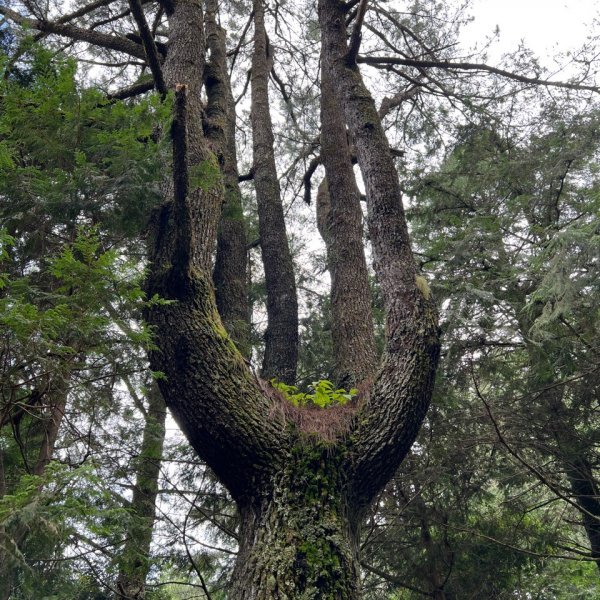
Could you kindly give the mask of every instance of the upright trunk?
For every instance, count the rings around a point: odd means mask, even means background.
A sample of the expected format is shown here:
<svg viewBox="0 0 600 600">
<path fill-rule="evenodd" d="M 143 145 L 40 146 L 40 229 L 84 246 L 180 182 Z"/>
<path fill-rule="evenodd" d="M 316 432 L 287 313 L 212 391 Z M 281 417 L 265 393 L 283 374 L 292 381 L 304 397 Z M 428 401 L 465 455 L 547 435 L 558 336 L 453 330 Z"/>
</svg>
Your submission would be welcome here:
<svg viewBox="0 0 600 600">
<path fill-rule="evenodd" d="M 331 283 L 332 334 L 336 379 L 339 385 L 349 388 L 373 377 L 376 367 L 376 353 L 370 290 L 364 249 L 363 230 L 363 220 L 359 191 L 356 184 L 341 103 L 332 84 L 330 64 L 325 65 L 328 58 L 322 51 L 321 92 L 321 154 L 327 178 L 321 183 L 317 197 L 317 220 L 320 232 L 326 244 Z"/>
<path fill-rule="evenodd" d="M 225 197 L 217 235 L 217 252 L 213 276 L 217 306 L 225 328 L 244 356 L 248 359 L 251 353 L 250 336 L 250 312 L 247 271 L 247 239 L 237 165 L 236 138 L 236 113 L 227 66 L 226 38 L 224 30 L 217 23 L 217 0 L 206 0 L 206 29 L 210 58 L 205 69 L 205 82 L 208 101 L 206 109 L 205 128 L 206 137 L 210 140 L 217 154 L 223 175 L 225 190 Z"/>
<path fill-rule="evenodd" d="M 274 155 L 274 140 L 270 112 L 268 87 L 273 55 L 266 33 L 264 17 L 264 0 L 253 0 L 255 34 L 252 64 L 251 118 L 253 139 L 254 177 L 258 209 L 260 242 L 266 281 L 268 322 L 265 337 L 265 351 L 261 375 L 266 379 L 274 377 L 287 383 L 294 383 L 296 376 L 298 349 L 298 306 L 292 258 L 288 244 L 286 228 Z"/>
<path fill-rule="evenodd" d="M 117 582 L 118 598 L 130 600 L 142 600 L 145 596 L 146 581 L 150 566 L 149 558 L 156 511 L 156 500 L 158 493 L 158 485 L 165 433 L 166 406 L 158 388 L 155 384 L 150 387 L 143 437 L 139 455 L 136 461 L 136 478 L 130 507 L 130 520 L 127 530 L 127 538 L 119 562 L 119 571 Z"/>
<path fill-rule="evenodd" d="M 272 483 L 272 491 L 268 496 L 258 493 L 240 503 L 241 526 L 239 555 L 233 575 L 230 596 L 231 600 L 357 600 L 360 596 L 358 545 L 359 523 L 348 499 L 342 446 L 331 446 L 302 435 L 292 445 L 284 469 L 277 473 Z"/>
</svg>

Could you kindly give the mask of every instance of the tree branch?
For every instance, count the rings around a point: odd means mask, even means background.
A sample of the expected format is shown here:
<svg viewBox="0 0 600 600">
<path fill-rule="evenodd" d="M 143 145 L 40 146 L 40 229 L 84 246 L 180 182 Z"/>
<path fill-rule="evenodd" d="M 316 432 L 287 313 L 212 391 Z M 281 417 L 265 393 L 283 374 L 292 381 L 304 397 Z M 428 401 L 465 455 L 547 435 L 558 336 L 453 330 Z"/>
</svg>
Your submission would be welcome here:
<svg viewBox="0 0 600 600">
<path fill-rule="evenodd" d="M 356 62 L 369 65 L 397 65 L 421 68 L 437 68 L 451 70 L 469 70 L 486 72 L 524 83 L 535 85 L 540 85 L 600 93 L 600 87 L 581 84 L 547 80 L 535 77 L 528 77 L 481 63 L 457 62 L 442 60 L 422 60 L 396 57 L 378 56 L 358 56 Z"/>
<path fill-rule="evenodd" d="M 310 163 L 305 173 L 303 178 L 304 190 L 304 202 L 309 205 L 311 204 L 312 177 L 318 167 L 321 163 L 321 157 L 320 155 L 313 158 Z"/>
<path fill-rule="evenodd" d="M 1 5 L 0 7 L 0 13 L 17 24 L 23 26 L 40 31 L 47 34 L 54 34 L 66 37 L 78 41 L 82 41 L 94 45 L 124 53 L 146 61 L 146 55 L 142 46 L 133 42 L 122 36 L 110 35 L 94 31 L 84 29 L 73 25 L 63 24 L 25 17 L 14 11 Z"/>
<path fill-rule="evenodd" d="M 352 32 L 348 52 L 346 56 L 346 60 L 348 64 L 353 65 L 355 64 L 357 59 L 362 37 L 361 31 L 367 8 L 368 0 L 361 0 L 358 9 L 355 23 Z"/>
<path fill-rule="evenodd" d="M 123 88 L 112 93 L 107 94 L 107 98 L 110 100 L 122 100 L 136 96 L 149 91 L 154 88 L 154 82 L 151 80 L 148 81 L 140 82 L 127 87 Z"/>
<path fill-rule="evenodd" d="M 140 0 L 129 0 L 130 9 L 137 24 L 147 59 L 148 64 L 152 73 L 156 89 L 164 99 L 167 93 L 167 89 L 162 71 L 160 58 L 159 58 L 156 44 L 145 17 Z"/>
</svg>

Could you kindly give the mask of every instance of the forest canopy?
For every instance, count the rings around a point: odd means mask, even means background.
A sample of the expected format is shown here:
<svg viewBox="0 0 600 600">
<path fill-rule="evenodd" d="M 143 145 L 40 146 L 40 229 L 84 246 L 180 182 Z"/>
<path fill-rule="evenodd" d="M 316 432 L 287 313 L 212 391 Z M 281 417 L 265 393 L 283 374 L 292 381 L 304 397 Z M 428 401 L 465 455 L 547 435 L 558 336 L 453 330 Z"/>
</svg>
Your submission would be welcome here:
<svg viewBox="0 0 600 600">
<path fill-rule="evenodd" d="M 0 600 L 366 599 L 594 599 L 600 596 L 600 406 L 600 114 L 596 33 L 562 56 L 538 57 L 523 43 L 495 60 L 498 31 L 472 47 L 461 38 L 472 17 L 470 2 L 347 0 L 304 2 L 249 0 L 81 0 L 65 3 L 33 1 L 0 2 Z"/>
</svg>

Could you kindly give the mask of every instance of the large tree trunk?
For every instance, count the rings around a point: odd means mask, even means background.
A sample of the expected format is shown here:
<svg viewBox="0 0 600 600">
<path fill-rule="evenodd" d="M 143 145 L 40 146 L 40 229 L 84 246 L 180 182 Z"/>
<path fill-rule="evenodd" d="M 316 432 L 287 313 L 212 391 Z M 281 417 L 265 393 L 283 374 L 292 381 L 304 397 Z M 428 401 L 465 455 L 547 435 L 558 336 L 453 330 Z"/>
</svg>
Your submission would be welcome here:
<svg viewBox="0 0 600 600">
<path fill-rule="evenodd" d="M 166 401 L 188 439 L 234 497 L 241 513 L 240 548 L 229 599 L 359 598 L 358 546 L 359 524 L 366 508 L 392 475 L 413 442 L 430 399 L 438 351 L 436 312 L 429 296 L 415 285 L 415 270 L 402 209 L 397 176 L 373 102 L 374 117 L 367 113 L 368 123 L 344 113 L 359 147 L 359 158 L 370 199 L 371 231 L 387 309 L 387 348 L 373 385 L 349 405 L 325 408 L 295 407 L 267 383 L 255 378 L 223 327 L 216 307 L 208 258 L 216 232 L 210 225 L 224 195 L 221 183 L 205 176 L 193 190 L 188 187 L 186 173 L 199 163 L 211 159 L 204 139 L 190 125 L 198 115 L 192 105 L 186 112 L 186 95 L 195 94 L 195 69 L 201 69 L 201 40 L 191 40 L 190 30 L 197 36 L 202 9 L 196 1 L 177 2 L 170 22 L 171 40 L 164 73 L 169 88 L 180 82 L 176 95 L 173 134 L 174 158 L 174 193 L 153 219 L 149 242 L 152 261 L 147 290 L 171 302 L 152 304 L 146 317 L 156 333 L 156 349 L 151 352 L 152 368 L 165 374 L 159 383 Z M 378 137 L 365 143 L 358 134 L 375 118 Z M 256 37 L 266 56 L 266 38 Z M 344 87 L 344 104 L 353 103 Z M 182 66 L 192 70 L 189 81 Z M 260 132 L 271 136 L 270 127 Z"/>
<path fill-rule="evenodd" d="M 241 523 L 239 556 L 233 576 L 230 598 L 247 600 L 304 599 L 323 600 L 327 599 L 354 600 L 360 597 L 358 550 L 358 535 L 359 525 L 349 504 L 342 446 L 332 447 L 315 439 L 299 436 L 292 448 L 284 468 L 275 475 L 271 494 L 266 497 L 258 493 L 240 504 Z"/>
<path fill-rule="evenodd" d="M 336 382 L 341 386 L 348 388 L 373 377 L 376 369 L 376 353 L 371 298 L 364 248 L 363 231 L 363 216 L 360 204 L 360 195 L 355 179 L 347 134 L 340 103 L 331 80 L 331 65 L 324 66 L 328 57 L 322 51 L 321 90 L 321 155 L 327 178 L 321 183 L 317 196 L 317 223 L 327 249 L 327 257 L 331 280 L 332 335 Z"/>
<path fill-rule="evenodd" d="M 298 352 L 298 315 L 297 296 L 292 259 L 289 247 L 274 154 L 274 141 L 270 111 L 268 86 L 273 57 L 266 33 L 264 17 L 264 0 L 253 0 L 255 30 L 251 85 L 251 117 L 253 141 L 254 175 L 258 210 L 260 242 L 266 281 L 268 322 L 265 337 L 265 351 L 261 375 L 266 379 L 275 378 L 290 384 L 295 382 Z"/>
</svg>

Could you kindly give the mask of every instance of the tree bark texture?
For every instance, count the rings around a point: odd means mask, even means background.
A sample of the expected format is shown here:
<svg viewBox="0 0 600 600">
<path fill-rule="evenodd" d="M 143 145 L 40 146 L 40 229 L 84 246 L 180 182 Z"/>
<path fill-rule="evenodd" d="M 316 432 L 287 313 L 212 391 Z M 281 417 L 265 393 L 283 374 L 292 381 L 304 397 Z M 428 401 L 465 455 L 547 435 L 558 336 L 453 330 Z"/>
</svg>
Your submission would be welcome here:
<svg viewBox="0 0 600 600">
<path fill-rule="evenodd" d="M 376 367 L 376 352 L 370 289 L 364 249 L 363 230 L 363 216 L 360 204 L 360 195 L 355 179 L 342 108 L 331 79 L 331 69 L 329 65 L 321 70 L 321 155 L 327 178 L 321 183 L 317 196 L 317 224 L 326 246 L 331 283 L 332 336 L 336 379 L 339 385 L 348 389 L 361 382 L 373 379 Z M 322 56 L 321 64 L 325 66 L 326 56 Z"/>
<path fill-rule="evenodd" d="M 230 598 L 249 600 L 298 599 L 307 600 L 354 600 L 360 598 L 358 550 L 358 522 L 352 519 L 348 503 L 344 463 L 346 459 L 342 446 L 332 447 L 314 440 L 297 438 L 291 441 L 291 448 L 283 468 L 274 476 L 272 491 L 266 496 L 257 495 L 252 501 L 240 505 L 241 531 L 239 554 L 232 580 Z"/>
<path fill-rule="evenodd" d="M 253 0 L 254 20 L 254 48 L 252 60 L 251 93 L 251 117 L 253 141 L 254 177 L 258 209 L 260 241 L 266 282 L 268 323 L 265 335 L 265 351 L 261 375 L 266 379 L 276 378 L 289 384 L 295 383 L 298 352 L 298 306 L 293 264 L 289 247 L 274 154 L 274 140 L 270 113 L 268 88 L 273 56 L 266 32 L 264 16 L 264 0 Z"/>
<path fill-rule="evenodd" d="M 217 0 L 206 0 L 206 31 L 210 57 L 205 69 L 205 82 L 208 101 L 205 120 L 205 134 L 216 152 L 224 179 L 225 197 L 217 235 L 217 251 L 213 277 L 215 286 L 217 307 L 225 328 L 234 342 L 246 358 L 250 358 L 250 309 L 248 287 L 247 237 L 242 205 L 237 158 L 235 133 L 236 129 L 236 113 L 227 66 L 226 38 L 225 30 L 217 24 Z"/>
<path fill-rule="evenodd" d="M 150 549 L 156 512 L 156 501 L 158 493 L 158 486 L 165 434 L 166 407 L 157 385 L 153 384 L 150 388 L 142 442 L 136 466 L 136 478 L 130 508 L 130 521 L 127 532 L 127 538 L 119 562 L 119 571 L 117 582 L 118 598 L 130 600 L 144 600 L 146 593 L 146 580 L 150 567 Z"/>
</svg>

